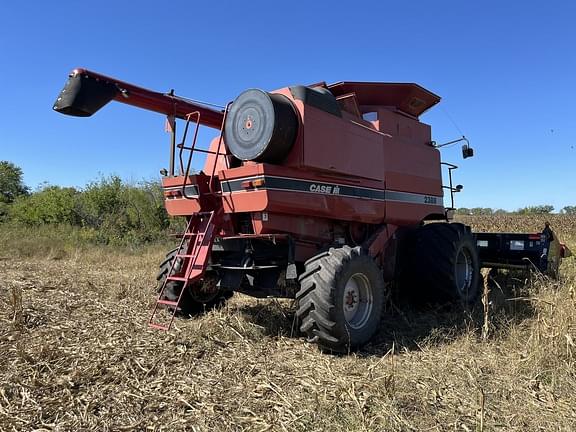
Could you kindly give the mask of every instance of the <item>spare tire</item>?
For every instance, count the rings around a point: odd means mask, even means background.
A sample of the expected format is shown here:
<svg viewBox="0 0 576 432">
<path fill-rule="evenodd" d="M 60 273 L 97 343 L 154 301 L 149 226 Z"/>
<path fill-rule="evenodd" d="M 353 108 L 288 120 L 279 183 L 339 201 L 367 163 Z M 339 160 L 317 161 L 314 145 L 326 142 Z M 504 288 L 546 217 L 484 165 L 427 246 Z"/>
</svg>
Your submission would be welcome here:
<svg viewBox="0 0 576 432">
<path fill-rule="evenodd" d="M 280 162 L 285 158 L 292 147 L 296 138 L 298 130 L 298 119 L 295 109 L 288 98 L 279 94 L 271 94 L 258 89 L 249 89 L 240 94 L 231 106 L 225 124 L 224 139 L 228 149 L 236 158 L 246 161 L 250 160 L 254 161 L 274 163 Z"/>
</svg>

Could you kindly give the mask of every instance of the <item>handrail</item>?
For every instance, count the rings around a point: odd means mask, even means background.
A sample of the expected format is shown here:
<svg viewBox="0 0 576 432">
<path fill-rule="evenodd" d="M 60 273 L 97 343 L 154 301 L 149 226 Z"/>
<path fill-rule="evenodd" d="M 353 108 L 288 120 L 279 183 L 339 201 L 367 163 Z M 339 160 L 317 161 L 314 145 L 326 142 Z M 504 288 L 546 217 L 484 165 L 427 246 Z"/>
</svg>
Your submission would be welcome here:
<svg viewBox="0 0 576 432">
<path fill-rule="evenodd" d="M 186 187 L 188 181 L 194 153 L 197 152 L 207 154 L 215 155 L 214 161 L 210 175 L 209 186 L 210 193 L 214 195 L 214 177 L 216 173 L 216 167 L 218 163 L 218 158 L 222 155 L 226 156 L 226 153 L 221 153 L 224 132 L 227 115 L 232 102 L 229 102 L 224 110 L 217 150 L 215 151 L 196 148 L 199 127 L 201 123 L 201 112 L 196 111 L 186 114 L 186 123 L 181 143 L 176 146 L 179 150 L 180 174 L 184 176 L 182 187 L 182 195 L 188 199 L 192 199 L 196 197 L 191 197 L 186 194 Z M 191 120 L 196 122 L 192 143 L 189 148 L 185 145 Z M 182 154 L 184 150 L 190 151 L 186 165 L 186 169 L 184 169 L 184 163 Z M 225 158 L 226 169 L 230 168 L 228 159 Z"/>
<path fill-rule="evenodd" d="M 454 192 L 458 192 L 460 190 L 458 189 L 453 187 L 452 176 L 452 171 L 459 168 L 457 167 L 459 166 L 449 163 L 445 162 L 441 162 L 441 165 L 444 165 L 448 167 L 449 179 L 449 186 L 442 185 L 442 188 L 450 190 L 451 202 L 451 209 L 454 209 Z"/>
<path fill-rule="evenodd" d="M 458 166 L 447 162 L 441 162 L 441 165 L 445 165 L 453 169 L 458 169 Z"/>
<path fill-rule="evenodd" d="M 184 180 L 182 186 L 182 195 L 188 199 L 193 199 L 186 194 L 186 188 L 189 175 L 192 158 L 197 140 L 198 132 L 200 124 L 200 117 L 201 115 L 199 111 L 195 111 L 186 115 L 186 124 L 182 142 L 182 143 L 177 146 L 180 150 L 179 155 L 180 165 L 180 169 L 181 175 L 184 170 L 183 168 L 182 153 L 184 149 L 190 150 L 190 152 L 187 163 L 186 168 L 184 175 Z M 193 139 L 191 147 L 185 147 L 185 141 L 187 136 L 189 124 L 192 116 L 196 116 L 196 125 Z"/>
<path fill-rule="evenodd" d="M 225 111 L 224 109 L 223 119 L 221 127 L 218 145 L 211 175 L 210 177 L 209 190 L 212 193 L 214 193 L 213 186 L 213 181 L 217 163 L 218 163 L 218 158 L 220 155 L 220 150 L 223 140 L 224 132 L 226 121 L 230 106 L 233 102 L 229 102 L 226 106 Z M 226 168 L 229 169 L 228 158 L 225 157 Z"/>
</svg>

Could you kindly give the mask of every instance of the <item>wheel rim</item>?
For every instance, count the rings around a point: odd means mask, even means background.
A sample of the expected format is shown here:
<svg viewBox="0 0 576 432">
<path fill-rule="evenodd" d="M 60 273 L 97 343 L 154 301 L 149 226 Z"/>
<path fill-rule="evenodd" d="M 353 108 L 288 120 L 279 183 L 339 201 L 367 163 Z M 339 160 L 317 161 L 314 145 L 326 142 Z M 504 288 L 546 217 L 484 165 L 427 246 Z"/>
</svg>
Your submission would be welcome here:
<svg viewBox="0 0 576 432">
<path fill-rule="evenodd" d="M 456 263 L 456 280 L 457 288 L 461 295 L 465 298 L 467 295 L 470 289 L 473 276 L 473 272 L 472 257 L 470 252 L 467 248 L 462 248 L 458 253 Z"/>
<path fill-rule="evenodd" d="M 343 294 L 343 304 L 344 316 L 347 323 L 351 328 L 356 329 L 362 328 L 370 318 L 373 307 L 373 296 L 372 287 L 367 277 L 359 272 L 350 277 L 345 286 Z"/>
<path fill-rule="evenodd" d="M 219 288 L 217 285 L 218 279 L 212 276 L 208 276 L 201 281 L 189 287 L 189 292 L 192 299 L 197 302 L 202 303 L 207 303 L 211 301 L 216 298 L 219 293 Z"/>
</svg>

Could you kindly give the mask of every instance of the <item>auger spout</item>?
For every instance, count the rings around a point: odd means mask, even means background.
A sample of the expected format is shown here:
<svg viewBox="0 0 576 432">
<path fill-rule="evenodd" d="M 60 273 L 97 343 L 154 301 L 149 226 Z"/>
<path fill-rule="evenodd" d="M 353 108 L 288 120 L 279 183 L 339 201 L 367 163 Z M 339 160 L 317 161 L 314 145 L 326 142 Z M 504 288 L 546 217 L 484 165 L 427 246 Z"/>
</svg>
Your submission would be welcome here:
<svg viewBox="0 0 576 432">
<path fill-rule="evenodd" d="M 200 112 L 200 124 L 217 129 L 221 128 L 223 117 L 223 112 L 175 95 L 171 92 L 167 93 L 156 92 L 78 67 L 70 73 L 68 80 L 53 106 L 54 110 L 63 114 L 81 117 L 91 116 L 112 100 L 144 109 L 183 119 L 192 112 Z"/>
</svg>

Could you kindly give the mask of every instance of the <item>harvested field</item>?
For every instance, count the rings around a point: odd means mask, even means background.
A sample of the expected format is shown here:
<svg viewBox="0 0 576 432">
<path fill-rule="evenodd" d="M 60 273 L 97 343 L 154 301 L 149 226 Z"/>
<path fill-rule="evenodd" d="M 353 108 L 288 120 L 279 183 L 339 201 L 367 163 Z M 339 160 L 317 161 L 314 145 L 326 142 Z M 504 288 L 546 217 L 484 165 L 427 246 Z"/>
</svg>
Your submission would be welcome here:
<svg viewBox="0 0 576 432">
<path fill-rule="evenodd" d="M 576 259 L 566 260 L 562 266 L 563 280 L 555 282 L 536 277 L 529 281 L 513 275 L 491 284 L 491 300 L 486 338 L 482 338 L 483 316 L 480 310 L 467 314 L 445 308 L 417 309 L 404 305 L 390 305 L 376 340 L 362 351 L 346 356 L 325 355 L 293 333 L 293 313 L 290 302 L 254 299 L 236 294 L 225 308 L 191 320 L 178 320 L 174 329 L 167 334 L 147 329 L 155 272 L 164 250 L 152 248 L 136 255 L 101 248 L 75 253 L 54 253 L 47 257 L 17 257 L 3 247 L 0 251 L 0 431 L 115 431 L 166 430 L 345 431 L 354 430 L 411 431 L 571 431 L 576 423 Z M 484 230 L 541 229 L 543 219 L 506 218 L 466 218 L 466 222 Z M 550 219 L 562 239 L 576 251 L 573 218 Z"/>
</svg>

